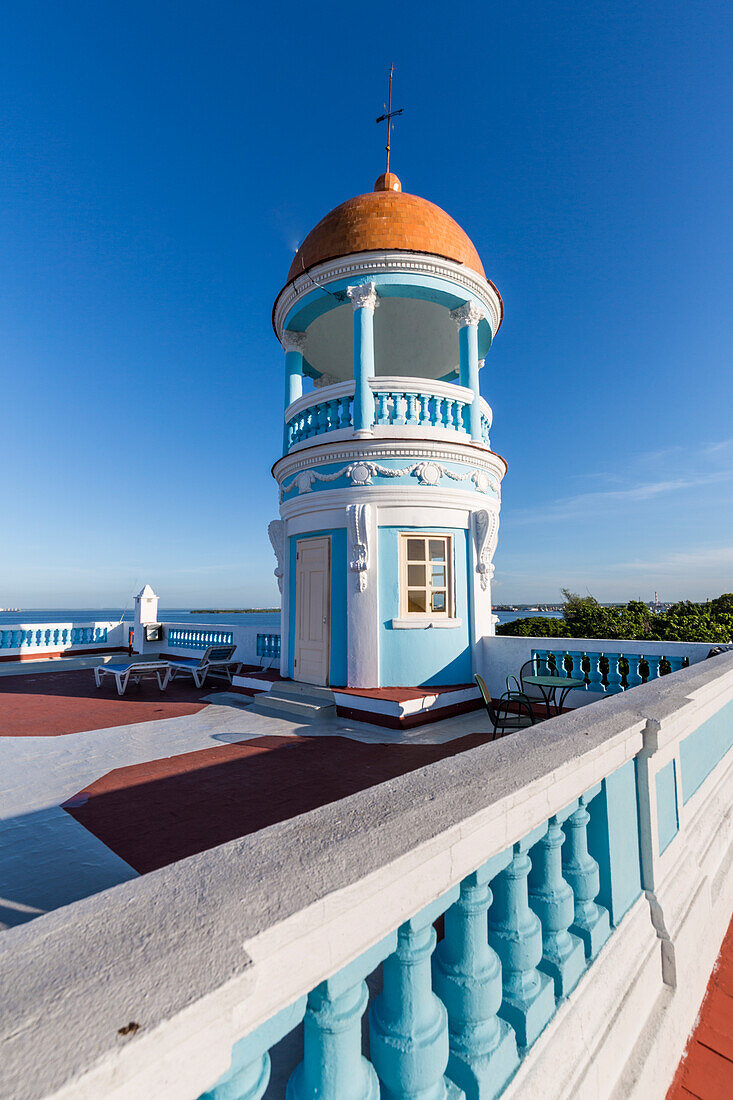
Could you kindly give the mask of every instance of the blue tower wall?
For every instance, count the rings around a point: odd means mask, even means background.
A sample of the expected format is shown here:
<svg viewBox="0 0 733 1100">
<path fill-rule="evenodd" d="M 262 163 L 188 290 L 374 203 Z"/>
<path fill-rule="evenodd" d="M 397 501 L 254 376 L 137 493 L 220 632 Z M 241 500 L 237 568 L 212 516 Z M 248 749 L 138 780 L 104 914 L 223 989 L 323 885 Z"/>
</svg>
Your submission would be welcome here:
<svg viewBox="0 0 733 1100">
<path fill-rule="evenodd" d="M 454 615 L 461 620 L 461 626 L 453 628 L 393 629 L 391 619 L 399 617 L 399 533 L 412 530 L 421 534 L 421 528 L 400 527 L 379 527 L 380 619 L 380 681 L 383 686 L 439 686 L 472 682 L 472 663 L 469 643 L 468 554 L 467 532 L 463 529 L 432 527 L 429 529 L 453 535 L 455 554 L 454 579 Z"/>
</svg>

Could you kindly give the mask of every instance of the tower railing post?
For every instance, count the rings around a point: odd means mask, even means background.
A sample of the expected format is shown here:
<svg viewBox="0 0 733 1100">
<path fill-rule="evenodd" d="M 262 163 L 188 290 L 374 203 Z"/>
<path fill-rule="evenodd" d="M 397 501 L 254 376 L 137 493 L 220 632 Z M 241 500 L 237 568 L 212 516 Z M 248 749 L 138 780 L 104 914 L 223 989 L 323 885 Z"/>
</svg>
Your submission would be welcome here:
<svg viewBox="0 0 733 1100">
<path fill-rule="evenodd" d="M 473 442 L 482 442 L 479 377 L 478 334 L 478 324 L 485 318 L 485 314 L 475 302 L 468 302 L 450 313 L 458 328 L 459 338 L 459 364 L 460 384 L 472 390 L 473 398 L 470 409 L 470 433 Z"/>
</svg>

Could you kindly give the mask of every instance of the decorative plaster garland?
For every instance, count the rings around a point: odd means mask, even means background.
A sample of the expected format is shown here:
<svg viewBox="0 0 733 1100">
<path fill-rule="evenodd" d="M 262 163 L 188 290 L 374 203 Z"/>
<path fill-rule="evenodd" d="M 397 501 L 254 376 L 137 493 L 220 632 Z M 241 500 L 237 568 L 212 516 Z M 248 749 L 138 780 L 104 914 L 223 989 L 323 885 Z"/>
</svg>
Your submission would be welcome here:
<svg viewBox="0 0 733 1100">
<path fill-rule="evenodd" d="M 330 474 L 322 474 L 313 469 L 300 470 L 287 485 L 283 482 L 281 489 L 281 499 L 296 486 L 299 494 L 311 492 L 315 481 L 330 482 L 345 476 L 349 478 L 352 484 L 358 486 L 372 484 L 373 477 L 377 475 L 390 478 L 405 476 L 415 476 L 421 485 L 436 486 L 443 476 L 457 482 L 472 481 L 478 491 L 485 494 L 496 491 L 491 477 L 486 471 L 475 469 L 466 473 L 457 473 L 434 461 L 419 461 L 398 469 L 387 467 L 372 461 L 361 460 L 347 465 Z"/>
<path fill-rule="evenodd" d="M 369 566 L 368 527 L 371 510 L 371 506 L 367 504 L 356 504 L 347 506 L 346 511 L 347 523 L 351 544 L 351 556 L 348 567 L 358 575 L 358 587 L 360 592 L 365 592 L 367 585 L 367 577 Z"/>
</svg>

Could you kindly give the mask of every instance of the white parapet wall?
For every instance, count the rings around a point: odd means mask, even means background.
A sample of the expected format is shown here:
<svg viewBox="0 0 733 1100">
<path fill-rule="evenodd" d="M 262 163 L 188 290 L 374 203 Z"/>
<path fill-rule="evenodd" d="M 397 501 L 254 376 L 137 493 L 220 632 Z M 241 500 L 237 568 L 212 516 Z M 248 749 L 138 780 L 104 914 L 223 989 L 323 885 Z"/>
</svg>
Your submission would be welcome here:
<svg viewBox="0 0 733 1100">
<path fill-rule="evenodd" d="M 304 1043 L 312 1045 L 293 1096 L 320 1095 L 312 1074 L 331 1074 L 331 1096 L 349 1095 L 355 1075 L 373 1083 L 408 1079 L 416 1064 L 429 1085 L 489 1072 L 479 1096 L 662 1100 L 674 1074 L 733 910 L 733 654 L 725 654 L 513 735 L 478 747 L 105 891 L 1 934 L 0 1096 L 25 1100 L 127 1100 L 234 1096 L 236 1075 L 250 1087 L 268 1076 L 267 1052 L 307 1014 Z M 381 962 L 392 1009 L 377 997 L 370 1012 L 370 1062 L 358 1052 L 367 994 L 361 980 Z M 557 922 L 569 933 L 560 967 L 549 967 Z M 436 950 L 431 980 L 432 922 L 445 912 L 445 937 Z M 496 1041 L 489 1056 L 475 1037 L 491 1034 Z M 478 950 L 463 954 L 470 924 Z M 401 994 L 419 1011 L 400 1010 Z"/>
<path fill-rule="evenodd" d="M 54 656 L 128 648 L 129 632 L 132 624 L 120 621 L 107 621 L 75 623 L 70 621 L 62 623 L 25 623 L 0 626 L 0 661 L 10 661 L 44 659 Z"/>
</svg>

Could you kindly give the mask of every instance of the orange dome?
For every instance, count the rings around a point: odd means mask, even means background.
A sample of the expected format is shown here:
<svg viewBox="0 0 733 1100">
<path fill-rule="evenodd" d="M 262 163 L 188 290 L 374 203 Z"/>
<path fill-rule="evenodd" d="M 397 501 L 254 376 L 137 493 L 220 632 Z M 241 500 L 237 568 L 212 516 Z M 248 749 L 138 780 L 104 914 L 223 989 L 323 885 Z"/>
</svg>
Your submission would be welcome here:
<svg viewBox="0 0 733 1100">
<path fill-rule="evenodd" d="M 401 251 L 433 254 L 465 265 L 485 278 L 483 266 L 474 245 L 459 224 L 436 205 L 423 198 L 402 192 L 399 179 L 391 173 L 378 178 L 373 192 L 356 196 L 339 205 L 324 217 L 307 236 L 293 259 L 287 278 L 288 283 L 312 266 L 331 259 L 367 251 Z"/>
</svg>

